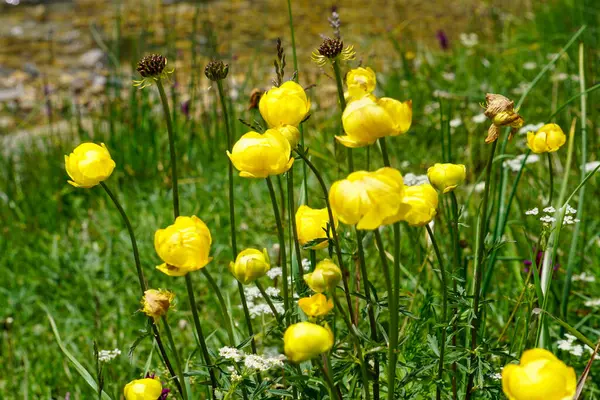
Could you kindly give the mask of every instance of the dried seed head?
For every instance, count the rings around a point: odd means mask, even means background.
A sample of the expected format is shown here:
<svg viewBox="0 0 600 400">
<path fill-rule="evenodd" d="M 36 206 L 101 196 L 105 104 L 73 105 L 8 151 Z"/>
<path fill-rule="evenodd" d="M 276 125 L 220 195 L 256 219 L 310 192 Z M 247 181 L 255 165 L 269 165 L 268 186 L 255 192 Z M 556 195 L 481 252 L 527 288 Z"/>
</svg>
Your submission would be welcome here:
<svg viewBox="0 0 600 400">
<path fill-rule="evenodd" d="M 205 74 L 208 79 L 212 81 L 219 81 L 224 79 L 227 77 L 229 68 L 228 64 L 226 64 L 219 60 L 215 60 L 208 63 L 205 68 Z"/>
<path fill-rule="evenodd" d="M 487 93 L 486 96 L 486 107 L 485 114 L 488 118 L 492 119 L 498 114 L 502 112 L 507 112 L 514 111 L 514 101 L 509 100 L 508 98 L 502 95 Z"/>
<path fill-rule="evenodd" d="M 511 100 L 502 95 L 486 93 L 485 116 L 493 122 L 488 131 L 488 135 L 485 141 L 487 143 L 494 142 L 499 137 L 500 131 L 500 127 L 508 126 L 512 128 L 509 135 L 509 141 L 518 129 L 524 125 L 524 120 L 514 108 L 514 101 Z"/>
<path fill-rule="evenodd" d="M 330 59 L 333 59 L 339 55 L 343 50 L 343 41 L 338 39 L 325 38 L 324 40 L 317 50 L 318 50 L 319 54 Z"/>
<path fill-rule="evenodd" d="M 161 75 L 167 63 L 167 59 L 163 56 L 159 54 L 152 54 L 143 57 L 138 63 L 137 70 L 143 78 L 152 77 L 157 77 Z"/>
</svg>

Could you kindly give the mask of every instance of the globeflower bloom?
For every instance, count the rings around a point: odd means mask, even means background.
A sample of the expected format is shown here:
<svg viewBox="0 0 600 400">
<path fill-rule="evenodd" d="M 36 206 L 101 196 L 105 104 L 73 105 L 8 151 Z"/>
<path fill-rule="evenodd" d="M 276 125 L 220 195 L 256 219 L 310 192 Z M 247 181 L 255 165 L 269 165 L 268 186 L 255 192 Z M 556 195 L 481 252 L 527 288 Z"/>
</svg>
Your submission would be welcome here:
<svg viewBox="0 0 600 400">
<path fill-rule="evenodd" d="M 364 95 L 372 93 L 375 89 L 376 85 L 376 76 L 374 71 L 368 67 L 367 68 L 359 67 L 360 68 L 351 69 L 346 76 L 346 82 L 348 89 L 348 94 L 351 99 L 358 99 L 364 96 Z"/>
<path fill-rule="evenodd" d="M 240 172 L 240 177 L 253 178 L 265 178 L 271 175 L 279 175 L 289 170 L 293 163 L 294 158 L 290 156 L 291 148 L 289 141 L 276 129 L 269 129 L 263 134 L 252 131 L 245 134 L 234 144 L 231 152 L 227 151 L 227 154 L 233 164 Z"/>
<path fill-rule="evenodd" d="M 156 267 L 162 272 L 170 276 L 184 276 L 189 272 L 199 270 L 208 264 L 212 259 L 209 255 L 212 240 L 210 232 L 206 225 L 202 220 L 195 216 L 187 217 L 181 216 L 176 219 L 174 224 L 164 229 L 160 229 L 156 231 L 154 241 L 155 250 L 164 263 Z"/>
<path fill-rule="evenodd" d="M 506 365 L 502 371 L 502 381 L 503 391 L 509 400 L 572 400 L 576 392 L 576 375 L 574 369 L 567 366 L 550 352 L 544 349 L 532 349 L 524 352 L 519 365 L 513 364 Z"/>
<path fill-rule="evenodd" d="M 397 136 L 408 131 L 412 122 L 412 103 L 410 100 L 403 102 L 390 98 L 382 98 L 378 99 L 371 95 L 365 95 L 365 96 L 348 104 L 345 109 L 342 116 L 343 127 L 346 134 L 345 136 L 336 136 L 336 139 L 342 144 L 347 147 L 353 148 L 362 147 L 372 144 L 379 138 L 387 136 Z"/>
<path fill-rule="evenodd" d="M 398 220 L 403 220 L 412 226 L 424 226 L 433 220 L 437 213 L 438 201 L 438 192 L 429 184 L 423 184 L 421 185 L 404 187 L 404 194 L 403 203 L 409 206 L 409 207 L 402 209 L 398 216 Z"/>
<path fill-rule="evenodd" d="M 330 298 L 328 301 L 326 296 L 320 293 L 317 293 L 310 297 L 302 298 L 298 300 L 298 305 L 307 316 L 312 318 L 323 317 L 329 313 L 333 308 L 333 302 Z"/>
<path fill-rule="evenodd" d="M 320 293 L 336 288 L 342 277 L 342 273 L 339 267 L 329 259 L 325 259 L 316 264 L 314 272 L 304 274 L 304 279 L 307 284 L 314 292 Z"/>
<path fill-rule="evenodd" d="M 293 81 L 287 81 L 278 87 L 274 87 L 262 95 L 259 104 L 259 110 L 263 118 L 270 127 L 277 127 L 283 125 L 288 125 L 297 126 L 306 116 L 310 109 L 310 103 L 303 88 L 297 83 Z"/>
<path fill-rule="evenodd" d="M 427 176 L 431 184 L 437 189 L 445 193 L 452 191 L 464 181 L 466 177 L 466 169 L 465 165 L 447 163 L 443 164 L 437 163 L 428 169 Z"/>
<path fill-rule="evenodd" d="M 275 128 L 281 135 L 287 139 L 290 144 L 291 149 L 296 148 L 300 139 L 300 132 L 296 126 L 290 125 L 283 125 Z"/>
<path fill-rule="evenodd" d="M 546 124 L 539 129 L 535 133 L 532 131 L 528 132 L 527 137 L 527 144 L 531 151 L 535 153 L 556 152 L 566 141 L 566 136 L 559 125 L 553 123 L 549 124 Z"/>
<path fill-rule="evenodd" d="M 244 250 L 237 255 L 235 262 L 230 262 L 229 267 L 230 272 L 234 275 L 237 280 L 243 284 L 247 284 L 265 275 L 270 269 L 270 261 L 266 249 L 260 250 L 250 248 Z"/>
<path fill-rule="evenodd" d="M 159 318 L 166 314 L 169 309 L 170 308 L 175 297 L 175 294 L 167 290 L 159 289 L 160 290 L 152 289 L 144 291 L 144 296 L 142 299 L 142 312 L 146 314 L 148 317 L 152 317 L 156 322 Z"/>
<path fill-rule="evenodd" d="M 332 210 L 341 222 L 350 225 L 357 224 L 357 229 L 372 230 L 382 225 L 399 221 L 393 218 L 406 206 L 402 202 L 403 195 L 405 190 L 401 173 L 396 169 L 385 167 L 373 172 L 359 171 L 351 173 L 346 179 L 334 182 L 329 193 L 329 199 Z"/>
<path fill-rule="evenodd" d="M 334 343 L 334 338 L 330 329 L 310 322 L 302 322 L 288 326 L 284 334 L 284 350 L 285 354 L 290 361 L 297 363 L 311 359 L 321 354 L 329 351 L 332 347 Z"/>
<path fill-rule="evenodd" d="M 109 178 L 113 171 L 116 165 L 104 144 L 98 145 L 94 143 L 82 143 L 74 149 L 70 155 L 65 155 L 65 164 L 66 170 L 71 179 L 67 182 L 75 187 L 86 188 L 90 188 Z"/>
<path fill-rule="evenodd" d="M 157 376 L 153 378 L 146 378 L 132 381 L 124 387 L 124 396 L 126 400 L 158 400 L 163 395 L 162 385 Z"/>
<path fill-rule="evenodd" d="M 317 209 L 313 209 L 305 205 L 301 205 L 296 212 L 295 218 L 297 229 L 298 238 L 300 245 L 304 246 L 311 242 L 321 239 L 324 241 L 309 247 L 312 249 L 322 249 L 327 247 L 328 243 L 326 229 L 327 231 L 330 220 L 327 208 Z M 335 227 L 337 228 L 338 225 L 338 221 L 334 214 Z"/>
</svg>

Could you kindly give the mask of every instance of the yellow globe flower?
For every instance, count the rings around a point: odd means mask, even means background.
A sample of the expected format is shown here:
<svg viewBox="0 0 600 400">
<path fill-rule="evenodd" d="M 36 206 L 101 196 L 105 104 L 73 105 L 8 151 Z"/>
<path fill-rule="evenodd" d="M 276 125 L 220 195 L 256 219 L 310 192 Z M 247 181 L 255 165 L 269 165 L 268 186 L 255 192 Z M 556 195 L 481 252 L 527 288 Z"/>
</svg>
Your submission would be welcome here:
<svg viewBox="0 0 600 400">
<path fill-rule="evenodd" d="M 242 251 L 237 255 L 235 262 L 230 262 L 229 267 L 230 272 L 234 275 L 237 280 L 243 284 L 247 284 L 265 275 L 270 269 L 270 259 L 265 248 L 262 252 L 259 250 L 250 248 Z"/>
<path fill-rule="evenodd" d="M 162 272 L 170 276 L 184 276 L 189 272 L 199 270 L 208 264 L 212 259 L 209 255 L 212 240 L 210 232 L 206 225 L 202 220 L 195 216 L 187 217 L 181 216 L 176 219 L 174 224 L 164 229 L 160 229 L 156 231 L 154 241 L 155 250 L 164 263 L 156 267 Z"/>
<path fill-rule="evenodd" d="M 438 201 L 438 192 L 429 184 L 421 184 L 423 185 L 411 186 L 406 186 L 404 189 L 404 194 L 403 203 L 409 207 L 402 208 L 398 216 L 398 220 L 406 221 L 410 226 L 424 226 L 433 220 L 437 213 Z"/>
<path fill-rule="evenodd" d="M 312 249 L 321 249 L 326 248 L 328 244 L 327 235 L 325 231 L 327 229 L 329 222 L 329 216 L 327 208 L 317 209 L 313 209 L 305 205 L 301 205 L 296 212 L 295 218 L 299 243 L 304 246 L 310 242 L 320 239 L 325 239 L 325 240 L 310 247 Z M 335 227 L 338 228 L 338 219 L 334 216 Z"/>
<path fill-rule="evenodd" d="M 233 164 L 240 172 L 240 177 L 253 178 L 265 178 L 271 175 L 278 175 L 287 171 L 293 164 L 294 158 L 290 157 L 291 149 L 289 141 L 276 129 L 269 129 L 263 134 L 255 132 L 249 132 L 242 136 L 234 145 L 231 153 L 227 150 L 227 154 Z"/>
<path fill-rule="evenodd" d="M 320 293 L 336 288 L 342 277 L 342 273 L 339 267 L 329 259 L 325 259 L 316 264 L 314 272 L 304 274 L 304 279 L 307 284 L 314 292 Z"/>
<path fill-rule="evenodd" d="M 303 88 L 297 83 L 293 81 L 287 81 L 279 87 L 274 87 L 266 92 L 261 98 L 259 104 L 259 110 L 263 118 L 270 127 L 277 127 L 283 125 L 288 125 L 297 126 L 306 116 L 310 109 L 310 103 Z"/>
<path fill-rule="evenodd" d="M 142 312 L 156 321 L 161 317 L 166 314 L 169 309 L 170 308 L 175 297 L 175 294 L 167 290 L 159 289 L 160 290 L 152 289 L 144 291 L 144 296 L 142 299 Z"/>
<path fill-rule="evenodd" d="M 357 229 L 372 230 L 382 225 L 399 221 L 392 218 L 399 213 L 401 208 L 406 207 L 402 202 L 404 191 L 403 179 L 401 173 L 396 169 L 385 167 L 373 172 L 359 171 L 350 174 L 346 179 L 334 182 L 329 193 L 329 200 L 333 211 L 342 223 L 352 225 L 357 224 Z"/>
<path fill-rule="evenodd" d="M 287 139 L 290 144 L 291 149 L 296 148 L 300 139 L 300 133 L 299 129 L 295 126 L 291 125 L 284 125 L 274 128 L 280 133 Z"/>
<path fill-rule="evenodd" d="M 297 363 L 311 359 L 321 354 L 329 351 L 332 347 L 334 343 L 334 338 L 330 329 L 310 322 L 302 322 L 288 326 L 284 334 L 284 350 L 285 354 L 290 361 Z"/>
<path fill-rule="evenodd" d="M 368 67 L 367 68 L 359 67 L 360 68 L 351 69 L 346 76 L 346 81 L 348 89 L 348 94 L 351 99 L 359 99 L 365 95 L 374 92 L 376 85 L 376 76 L 374 71 Z"/>
<path fill-rule="evenodd" d="M 162 385 L 158 377 L 153 378 L 149 378 L 134 380 L 127 384 L 124 388 L 124 394 L 125 400 L 157 400 L 161 396 L 162 392 Z"/>
<path fill-rule="evenodd" d="M 323 317 L 329 313 L 333 308 L 333 302 L 330 298 L 328 301 L 326 296 L 320 293 L 317 293 L 310 297 L 302 298 L 298 300 L 298 305 L 307 316 L 312 318 Z"/>
<path fill-rule="evenodd" d="M 556 124 L 551 123 L 543 126 L 535 133 L 531 131 L 527 133 L 527 144 L 531 151 L 535 153 L 556 152 L 566 141 L 566 136 L 560 127 Z"/>
<path fill-rule="evenodd" d="M 443 164 L 437 163 L 428 169 L 427 175 L 430 182 L 435 188 L 445 193 L 452 191 L 464 181 L 466 177 L 466 169 L 465 165 L 447 163 Z"/>
<path fill-rule="evenodd" d="M 67 182 L 75 187 L 90 188 L 109 178 L 115 167 L 115 163 L 112 159 L 109 152 L 104 144 L 98 145 L 94 143 L 82 143 L 74 149 L 70 155 L 65 155 L 65 164 L 66 170 L 71 179 Z"/>
<path fill-rule="evenodd" d="M 506 365 L 502 371 L 502 381 L 503 391 L 509 400 L 572 400 L 576 392 L 577 381 L 574 369 L 567 366 L 550 352 L 544 349 L 532 349 L 524 352 L 519 365 L 513 364 Z"/>
<path fill-rule="evenodd" d="M 397 100 L 389 98 L 384 98 L 378 99 L 371 95 L 367 95 L 357 100 L 350 102 L 345 109 L 342 116 L 342 120 L 343 126 L 346 136 L 336 136 L 336 139 L 345 146 L 350 148 L 363 147 L 374 143 L 377 139 L 387 136 L 396 136 L 406 132 L 410 128 L 412 120 L 412 101 L 401 102 Z"/>
</svg>

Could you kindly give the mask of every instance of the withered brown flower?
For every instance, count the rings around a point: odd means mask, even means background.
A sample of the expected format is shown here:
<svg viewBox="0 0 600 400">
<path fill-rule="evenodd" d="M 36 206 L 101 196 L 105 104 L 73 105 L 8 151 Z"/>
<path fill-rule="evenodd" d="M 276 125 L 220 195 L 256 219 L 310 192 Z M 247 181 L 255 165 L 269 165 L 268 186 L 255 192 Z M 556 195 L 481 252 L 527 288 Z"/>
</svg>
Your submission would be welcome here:
<svg viewBox="0 0 600 400">
<path fill-rule="evenodd" d="M 486 101 L 484 114 L 492 121 L 492 125 L 488 128 L 488 134 L 485 140 L 486 143 L 492 143 L 498 139 L 501 127 L 508 126 L 512 128 L 509 135 L 509 141 L 518 129 L 524 125 L 524 119 L 518 114 L 518 110 L 514 110 L 514 102 L 503 95 L 487 93 L 486 96 Z"/>
</svg>

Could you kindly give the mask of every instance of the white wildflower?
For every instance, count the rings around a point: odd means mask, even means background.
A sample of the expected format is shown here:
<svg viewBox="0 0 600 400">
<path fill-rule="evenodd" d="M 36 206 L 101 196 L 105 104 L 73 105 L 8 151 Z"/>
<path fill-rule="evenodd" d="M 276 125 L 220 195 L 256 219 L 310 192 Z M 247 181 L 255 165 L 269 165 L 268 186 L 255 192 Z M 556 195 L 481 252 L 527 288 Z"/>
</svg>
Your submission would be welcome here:
<svg viewBox="0 0 600 400">
<path fill-rule="evenodd" d="M 261 297 L 261 294 L 258 288 L 254 286 L 245 286 L 244 289 L 244 293 L 247 301 L 252 302 L 253 300 Z"/>
<path fill-rule="evenodd" d="M 576 214 L 577 212 L 577 210 L 572 207 L 568 204 L 567 203 L 566 209 L 566 213 L 569 214 Z"/>
<path fill-rule="evenodd" d="M 563 220 L 563 224 L 566 225 L 572 225 L 576 223 L 580 222 L 580 220 L 570 215 L 566 215 Z"/>
<path fill-rule="evenodd" d="M 115 350 L 100 350 L 98 353 L 98 359 L 100 362 L 107 363 L 111 361 L 120 355 L 121 355 L 121 351 L 117 348 L 113 349 Z"/>
<path fill-rule="evenodd" d="M 451 96 L 449 92 L 441 90 L 435 90 L 433 93 L 433 97 L 436 97 L 444 99 L 451 98 Z"/>
<path fill-rule="evenodd" d="M 553 206 L 549 206 L 543 209 L 544 214 L 545 213 L 547 213 L 552 214 L 556 212 L 556 210 Z"/>
<path fill-rule="evenodd" d="M 454 118 L 456 119 L 452 119 L 449 123 L 450 127 L 454 128 L 458 127 L 462 125 L 462 120 L 459 118 Z"/>
<path fill-rule="evenodd" d="M 228 370 L 230 373 L 230 378 L 232 382 L 238 382 L 242 380 L 242 376 L 240 375 L 239 374 L 233 366 L 229 366 L 228 369 Z"/>
<path fill-rule="evenodd" d="M 563 81 L 569 78 L 568 74 L 564 73 L 556 73 L 558 74 L 554 74 L 551 78 L 552 81 L 557 82 Z"/>
<path fill-rule="evenodd" d="M 282 268 L 280 267 L 272 267 L 267 273 L 267 275 L 269 278 L 274 280 L 276 278 L 280 276 L 282 276 Z"/>
<path fill-rule="evenodd" d="M 249 304 L 249 312 L 252 319 L 265 315 L 273 316 L 273 313 L 270 307 L 266 304 Z M 274 306 L 277 312 L 281 314 L 285 311 L 282 303 L 273 303 Z"/>
<path fill-rule="evenodd" d="M 573 74 L 573 75 L 570 76 L 570 79 L 575 82 L 579 82 L 580 79 L 578 75 Z"/>
<path fill-rule="evenodd" d="M 311 264 L 309 259 L 305 258 L 303 258 L 301 263 L 303 271 L 307 272 L 308 271 L 310 270 Z"/>
<path fill-rule="evenodd" d="M 598 299 L 590 299 L 584 302 L 584 304 L 586 307 L 597 308 L 595 307 L 600 307 L 600 298 L 596 298 Z"/>
<path fill-rule="evenodd" d="M 244 363 L 245 367 L 249 369 L 253 369 L 261 371 L 266 371 L 274 367 L 283 367 L 283 361 L 281 357 L 265 357 L 258 355 L 251 354 L 246 356 Z"/>
<path fill-rule="evenodd" d="M 429 183 L 429 181 L 427 177 L 427 175 L 416 175 L 412 173 L 408 173 L 404 175 L 403 179 L 406 186 L 415 186 L 427 183 Z"/>
<path fill-rule="evenodd" d="M 534 132 L 541 128 L 541 127 L 545 125 L 545 123 L 541 122 L 540 123 L 534 124 L 529 124 L 525 125 L 519 129 L 518 133 L 521 134 L 526 134 L 530 131 L 534 131 Z"/>
<path fill-rule="evenodd" d="M 566 351 L 570 351 L 572 347 L 572 342 L 568 340 L 559 340 L 557 343 L 559 349 L 562 350 Z"/>
<path fill-rule="evenodd" d="M 580 345 L 575 345 L 571 348 L 570 353 L 573 355 L 579 357 L 583 355 L 583 347 Z"/>
<path fill-rule="evenodd" d="M 484 58 L 482 58 L 481 61 L 482 65 L 486 68 L 489 68 L 491 65 L 490 61 L 488 59 Z"/>
<path fill-rule="evenodd" d="M 480 113 L 480 114 L 473 116 L 471 120 L 472 120 L 472 122 L 477 124 L 485 122 L 487 119 L 487 118 L 484 113 Z"/>
<path fill-rule="evenodd" d="M 480 182 L 475 185 L 474 190 L 475 192 L 480 193 L 484 191 L 485 189 L 485 182 Z"/>
<path fill-rule="evenodd" d="M 525 154 L 521 154 L 514 158 L 503 162 L 503 166 L 510 169 L 514 172 L 518 172 L 521 168 L 522 163 L 526 156 Z M 525 161 L 525 165 L 539 162 L 539 156 L 535 154 L 530 154 Z"/>
<path fill-rule="evenodd" d="M 478 43 L 478 35 L 475 33 L 461 33 L 459 36 L 461 43 L 466 47 L 473 47 L 477 45 Z"/>
<path fill-rule="evenodd" d="M 499 381 L 502 379 L 502 375 L 501 372 L 496 372 L 498 373 L 494 373 L 489 376 L 494 380 Z"/>
<path fill-rule="evenodd" d="M 454 81 L 456 77 L 456 76 L 454 73 L 450 72 L 443 72 L 442 75 L 443 79 L 447 81 Z"/>
<path fill-rule="evenodd" d="M 435 102 L 436 103 L 430 103 L 424 106 L 424 113 L 427 114 L 433 114 L 438 108 L 439 110 L 439 103 Z"/>
<path fill-rule="evenodd" d="M 589 162 L 584 165 L 584 172 L 587 174 L 591 173 L 594 170 L 600 165 L 600 161 L 591 161 L 593 162 Z"/>
<path fill-rule="evenodd" d="M 515 94 L 520 95 L 524 93 L 529 89 L 529 85 L 531 85 L 527 82 L 520 82 L 518 86 L 511 91 Z"/>
<path fill-rule="evenodd" d="M 544 215 L 544 216 L 540 218 L 540 221 L 544 222 L 549 224 L 554 222 L 557 220 L 553 217 L 548 215 Z"/>
<path fill-rule="evenodd" d="M 582 274 L 574 275 L 572 277 L 572 281 L 592 282 L 595 282 L 595 276 L 593 275 L 588 274 L 585 272 L 580 273 Z"/>
<path fill-rule="evenodd" d="M 279 296 L 281 290 L 275 287 L 267 287 L 265 291 L 267 295 L 271 297 L 275 297 Z"/>
<path fill-rule="evenodd" d="M 577 337 L 573 335 L 566 333 L 565 332 L 565 337 L 566 337 L 568 341 L 573 342 L 577 340 Z"/>
<path fill-rule="evenodd" d="M 524 65 L 523 63 L 523 68 L 526 70 L 535 70 L 533 69 L 537 68 L 537 64 L 535 62 L 531 62 L 532 61 L 528 62 L 527 61 Z"/>
<path fill-rule="evenodd" d="M 535 208 L 528 210 L 524 213 L 527 215 L 538 215 L 539 211 L 539 210 L 536 206 Z"/>
<path fill-rule="evenodd" d="M 226 346 L 219 349 L 219 356 L 229 360 L 234 360 L 235 362 L 239 362 L 244 358 L 245 354 L 244 352 L 236 348 Z"/>
</svg>

